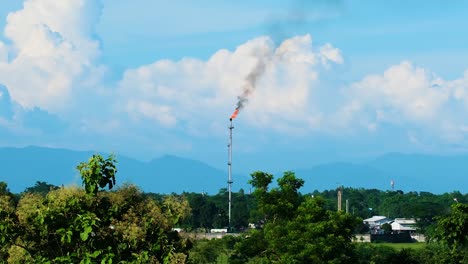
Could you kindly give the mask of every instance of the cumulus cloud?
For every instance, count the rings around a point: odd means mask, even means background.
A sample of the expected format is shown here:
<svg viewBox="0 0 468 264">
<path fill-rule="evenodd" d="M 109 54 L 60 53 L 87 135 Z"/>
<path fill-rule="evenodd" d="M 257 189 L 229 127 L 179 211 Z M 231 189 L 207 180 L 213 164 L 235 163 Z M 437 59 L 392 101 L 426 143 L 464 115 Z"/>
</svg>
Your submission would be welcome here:
<svg viewBox="0 0 468 264">
<path fill-rule="evenodd" d="M 0 126 L 2 131 L 2 135 L 7 138 L 11 137 L 16 138 L 23 136 L 30 138 L 33 136 L 37 137 L 48 136 L 55 136 L 61 133 L 68 126 L 65 122 L 57 116 L 40 109 L 36 107 L 30 110 L 26 110 L 11 100 L 9 93 L 5 86 L 0 85 Z M 16 143 L 15 140 L 10 140 L 10 143 Z"/>
<path fill-rule="evenodd" d="M 11 119 L 13 116 L 13 107 L 9 93 L 5 86 L 1 85 L 0 86 L 0 118 L 4 119 L 5 120 Z"/>
<path fill-rule="evenodd" d="M 94 71 L 99 72 L 98 67 L 94 66 L 93 62 L 99 55 L 99 43 L 91 37 L 100 12 L 100 6 L 99 1 L 89 0 L 74 0 L 59 2 L 52 0 L 25 0 L 22 9 L 8 15 L 5 30 L 5 37 L 12 41 L 9 50 L 9 61 L 5 63 L 0 63 L 0 81 L 7 86 L 13 99 L 23 107 L 30 109 L 37 107 L 54 112 L 60 112 L 69 105 L 73 95 L 74 89 L 83 89 L 79 86 L 93 75 Z M 0 56 L 5 48 L 0 45 Z"/>
<path fill-rule="evenodd" d="M 8 48 L 1 40 L 0 42 L 0 64 L 5 63 L 8 61 Z"/>
<path fill-rule="evenodd" d="M 447 87 L 452 91 L 453 98 L 458 102 L 462 103 L 464 105 L 464 109 L 468 111 L 468 70 L 466 70 L 461 78 L 454 80 L 450 82 L 446 83 Z"/>
<path fill-rule="evenodd" d="M 234 108 L 237 97 L 244 93 L 243 88 L 245 78 L 255 69 L 260 61 L 265 64 L 265 68 L 259 75 L 251 94 L 246 97 L 249 101 L 246 109 L 242 114 L 252 125 L 262 127 L 275 125 L 277 129 L 300 129 L 306 120 L 306 124 L 317 124 L 320 114 L 310 115 L 309 106 L 309 99 L 317 85 L 320 71 L 333 64 L 344 62 L 339 50 L 328 44 L 322 47 L 313 47 L 310 34 L 287 39 L 276 48 L 270 37 L 261 37 L 253 39 L 237 47 L 234 51 L 219 50 L 206 61 L 190 58 L 186 58 L 179 61 L 163 60 L 134 69 L 127 70 L 119 85 L 119 104 L 125 101 L 130 102 L 125 110 L 132 116 L 138 113 L 154 120 L 165 126 L 171 126 L 180 121 L 187 122 L 196 127 L 212 122 L 223 122 Z"/>
<path fill-rule="evenodd" d="M 189 58 L 178 61 L 162 60 L 134 69 L 127 70 L 119 84 L 118 105 L 126 105 L 125 112 L 135 121 L 151 120 L 162 127 L 171 128 L 181 125 L 190 133 L 201 134 L 214 128 L 223 129 L 222 125 L 234 108 L 237 97 L 243 93 L 244 81 L 261 59 L 266 65 L 255 84 L 256 88 L 248 96 L 247 108 L 240 113 L 240 122 L 247 122 L 250 127 L 258 130 L 271 129 L 285 135 L 302 135 L 315 132 L 337 136 L 350 133 L 359 134 L 379 134 L 381 129 L 388 129 L 389 126 L 406 130 L 409 142 L 421 144 L 425 140 L 437 139 L 441 142 L 460 142 L 465 140 L 467 125 L 463 118 L 468 109 L 468 70 L 461 79 L 444 80 L 428 69 L 418 67 L 407 61 L 392 66 L 380 74 L 369 75 L 354 83 L 346 84 L 340 89 L 332 86 L 337 84 L 324 84 L 320 77 L 328 71 L 339 75 L 332 66 L 344 63 L 341 51 L 330 44 L 315 47 L 309 34 L 284 40 L 279 46 L 275 46 L 269 37 L 255 38 L 237 47 L 234 51 L 220 50 L 205 61 Z"/>
<path fill-rule="evenodd" d="M 149 102 L 141 101 L 137 102 L 133 101 L 129 101 L 127 105 L 126 109 L 130 114 L 133 117 L 137 119 L 141 117 L 156 121 L 160 124 L 165 127 L 172 127 L 176 125 L 176 120 L 175 116 L 171 112 L 171 108 L 168 106 L 159 106 Z"/>
<path fill-rule="evenodd" d="M 367 76 L 361 81 L 352 85 L 352 92 L 359 95 L 362 102 L 380 112 L 380 116 L 384 119 L 386 108 L 397 111 L 398 116 L 414 122 L 430 122 L 437 118 L 440 108 L 446 103 L 449 98 L 449 92 L 444 88 L 437 84 L 441 81 L 422 68 L 417 68 L 407 61 L 386 70 L 382 75 L 375 75 Z"/>
<path fill-rule="evenodd" d="M 468 80 L 466 71 L 462 78 L 449 81 L 444 80 L 428 70 L 421 67 L 417 67 L 407 61 L 390 67 L 380 75 L 370 75 L 365 77 L 360 81 L 349 85 L 344 91 L 344 96 L 346 103 L 337 113 L 338 119 L 344 127 L 367 127 L 371 132 L 378 129 L 379 124 L 391 124 L 406 129 L 417 129 L 420 135 L 431 135 L 433 140 L 437 138 L 443 142 L 464 141 L 467 135 L 463 129 L 467 124 L 465 117 L 468 112 L 466 96 L 468 89 Z M 411 132 L 410 142 L 419 142 L 417 133 Z"/>
<path fill-rule="evenodd" d="M 382 73 L 365 76 L 357 82 L 345 84 L 327 83 L 339 74 L 334 66 L 345 63 L 340 49 L 330 44 L 316 45 L 310 35 L 295 36 L 284 40 L 276 46 L 270 36 L 263 36 L 246 41 L 233 50 L 220 49 L 207 59 L 185 58 L 178 60 L 159 60 L 147 65 L 125 70 L 117 84 L 104 82 L 105 67 L 98 64 L 101 51 L 99 42 L 94 36 L 94 29 L 101 12 L 100 2 L 95 0 L 25 0 L 23 8 L 10 14 L 4 31 L 7 42 L 0 42 L 0 82 L 7 86 L 0 89 L 0 125 L 28 135 L 27 129 L 32 128 L 38 136 L 69 128 L 69 138 L 88 137 L 89 142 L 95 142 L 95 134 L 110 134 L 117 139 L 120 135 L 130 141 L 136 138 L 149 147 L 157 130 L 164 138 L 183 139 L 179 143 L 186 149 L 192 139 L 214 134 L 224 136 L 228 119 L 235 107 L 239 96 L 246 95 L 247 103 L 236 122 L 242 122 L 251 131 L 272 131 L 284 136 L 320 133 L 346 137 L 348 132 L 360 135 L 377 135 L 389 127 L 402 130 L 410 143 L 421 146 L 432 140 L 461 144 L 467 142 L 468 125 L 465 119 L 468 112 L 468 69 L 459 79 L 445 80 L 429 70 L 406 61 L 390 67 Z M 244 90 L 246 78 L 258 67 L 260 61 L 263 66 L 248 93 Z"/>
</svg>

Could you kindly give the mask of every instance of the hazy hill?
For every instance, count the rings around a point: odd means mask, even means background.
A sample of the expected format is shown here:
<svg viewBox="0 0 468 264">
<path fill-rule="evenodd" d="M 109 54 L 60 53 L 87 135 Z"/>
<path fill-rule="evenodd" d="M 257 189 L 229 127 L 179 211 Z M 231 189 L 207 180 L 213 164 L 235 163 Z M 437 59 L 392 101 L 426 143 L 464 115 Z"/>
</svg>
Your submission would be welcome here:
<svg viewBox="0 0 468 264">
<path fill-rule="evenodd" d="M 123 156 L 117 156 L 118 167 L 117 183 L 121 184 L 125 182 L 134 183 L 146 191 L 151 192 L 166 193 L 187 191 L 192 192 L 203 192 L 216 193 L 221 188 L 227 188 L 227 173 L 198 161 L 172 156 L 164 156 L 148 162 L 144 162 Z M 20 192 L 26 188 L 34 185 L 36 181 L 44 181 L 56 185 L 81 184 L 81 179 L 76 167 L 80 162 L 87 161 L 94 152 L 77 151 L 37 147 L 26 147 L 24 148 L 0 148 L 0 181 L 6 181 L 11 191 Z M 241 176 L 233 175 L 239 180 L 235 182 L 235 191 L 245 185 L 245 181 L 242 186 Z M 103 154 L 105 158 L 108 154 Z"/>
<path fill-rule="evenodd" d="M 81 184 L 79 175 L 76 169 L 78 163 L 86 160 L 94 153 L 90 152 L 82 152 L 63 149 L 56 149 L 36 147 L 28 147 L 24 148 L 0 148 L 0 181 L 6 181 L 11 191 L 16 192 L 22 191 L 27 187 L 32 186 L 37 181 L 45 181 L 57 185 L 65 184 L 65 185 L 74 183 Z"/>
<path fill-rule="evenodd" d="M 385 172 L 395 180 L 395 188 L 406 190 L 419 190 L 430 191 L 436 193 L 449 192 L 455 190 L 460 191 L 464 193 L 468 192 L 468 155 L 437 156 L 433 155 L 411 154 L 391 153 L 377 158 L 373 161 L 366 164 L 372 167 Z"/>
<path fill-rule="evenodd" d="M 333 163 L 315 166 L 309 169 L 296 170 L 296 174 L 307 181 L 302 192 L 309 192 L 313 190 L 334 189 L 341 185 L 348 187 L 355 187 L 374 188 L 384 190 L 391 190 L 390 181 L 394 180 L 396 190 L 411 191 L 427 191 L 435 193 L 451 192 L 457 190 L 464 193 L 468 192 L 468 155 L 444 156 L 413 154 L 390 153 L 379 157 L 369 162 L 360 164 L 344 163 Z"/>
<path fill-rule="evenodd" d="M 464 193 L 468 192 L 468 155 L 446 156 L 438 156 L 411 154 L 392 153 L 378 157 L 370 162 L 357 164 L 341 162 L 324 164 L 304 169 L 291 169 L 299 177 L 304 179 L 306 183 L 301 192 L 306 193 L 315 190 L 334 189 L 341 185 L 348 187 L 361 188 L 373 188 L 385 190 L 390 189 L 390 180 L 395 180 L 395 188 L 405 191 L 427 191 L 435 193 L 451 192 L 457 190 Z M 144 191 L 161 193 L 200 192 L 216 193 L 221 188 L 227 188 L 227 172 L 198 161 L 167 155 L 148 162 L 141 161 L 123 156 L 117 156 L 118 164 L 118 183 L 129 182 L 140 186 Z M 6 181 L 13 192 L 20 192 L 33 185 L 37 181 L 45 181 L 55 185 L 68 184 L 81 184 L 81 180 L 76 169 L 77 164 L 88 159 L 94 152 L 68 150 L 37 147 L 26 147 L 24 148 L 0 148 L 0 181 Z M 233 175 L 234 179 L 233 188 L 236 192 L 239 188 L 249 189 L 247 183 L 248 175 Z M 282 175 L 277 172 L 276 177 Z"/>
<path fill-rule="evenodd" d="M 386 172 L 364 164 L 356 164 L 340 162 L 332 163 L 320 165 L 307 169 L 299 169 L 295 171 L 297 176 L 303 178 L 305 182 L 304 188 L 300 191 L 305 192 L 311 192 L 315 190 L 335 189 L 339 186 L 354 187 L 358 188 L 360 187 L 367 188 L 386 189 L 389 185 L 391 178 Z"/>
</svg>

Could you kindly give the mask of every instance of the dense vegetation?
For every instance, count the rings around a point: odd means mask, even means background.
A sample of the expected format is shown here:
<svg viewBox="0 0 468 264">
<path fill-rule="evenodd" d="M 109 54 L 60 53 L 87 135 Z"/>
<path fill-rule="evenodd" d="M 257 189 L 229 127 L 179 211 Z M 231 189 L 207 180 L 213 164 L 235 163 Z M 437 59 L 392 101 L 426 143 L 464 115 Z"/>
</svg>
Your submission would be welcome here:
<svg viewBox="0 0 468 264">
<path fill-rule="evenodd" d="M 228 226 L 226 189 L 222 189 L 215 195 L 192 193 L 165 195 L 142 192 L 135 186 L 125 184 L 115 189 L 117 168 L 115 158 L 111 156 L 105 159 L 97 154 L 77 166 L 82 177 L 83 188 L 75 186 L 54 186 L 44 182 L 38 182 L 20 194 L 12 194 L 5 183 L 0 182 L 0 263 L 218 263 L 468 263 L 468 196 L 457 192 L 436 195 L 424 192 L 387 191 L 343 188 L 343 201 L 349 200 L 349 213 L 337 212 L 336 190 L 303 194 L 299 191 L 305 181 L 286 171 L 273 188 L 273 175 L 262 172 L 254 172 L 251 176 L 252 193 L 246 193 L 242 190 L 233 194 L 233 205 L 231 227 L 241 236 L 226 236 L 221 239 L 207 240 L 193 240 L 172 230 L 177 226 L 191 232 L 204 232 L 212 228 L 224 228 Z M 374 215 L 385 215 L 391 217 L 413 217 L 418 219 L 420 232 L 425 232 L 429 240 L 423 247 L 401 249 L 375 244 L 352 242 L 353 234 L 365 231 L 361 220 Z M 254 223 L 256 228 L 248 230 L 249 223 Z"/>
<path fill-rule="evenodd" d="M 462 194 L 458 191 L 436 195 L 428 192 L 404 192 L 399 190 L 393 191 L 385 191 L 374 189 L 343 188 L 342 207 L 345 211 L 345 200 L 349 201 L 349 213 L 354 216 L 365 219 L 375 215 L 383 215 L 392 218 L 414 218 L 418 220 L 419 232 L 425 233 L 428 228 L 436 222 L 435 217 L 448 214 L 451 209 L 451 205 L 457 202 L 462 203 L 468 203 L 468 194 Z M 227 212 L 228 204 L 228 195 L 227 190 L 223 188 L 216 195 L 210 195 L 203 193 L 182 193 L 186 197 L 192 209 L 192 214 L 181 223 L 181 227 L 191 230 L 217 228 L 223 228 L 227 226 L 228 220 Z M 262 212 L 259 210 L 255 194 L 245 193 L 242 189 L 238 192 L 233 194 L 232 226 L 237 230 L 245 230 L 249 223 L 259 224 L 262 219 Z M 304 198 L 309 197 L 320 197 L 324 199 L 323 206 L 326 210 L 337 211 L 337 190 L 327 190 L 322 192 L 317 191 L 307 194 L 298 194 Z M 150 194 L 155 197 L 163 197 L 160 195 Z"/>
<path fill-rule="evenodd" d="M 124 186 L 114 191 L 102 191 L 106 187 L 112 189 L 115 184 L 116 162 L 112 156 L 105 160 L 97 154 L 78 166 L 83 180 L 84 189 L 73 186 L 53 189 L 46 194 L 40 192 L 23 194 L 18 200 L 9 192 L 4 183 L 0 191 L 0 261 L 6 261 L 10 263 L 157 263 L 182 263 L 185 259 L 189 244 L 186 240 L 180 238 L 172 228 L 178 221 L 189 213 L 189 207 L 185 198 L 167 195 L 161 203 L 146 197 L 134 186 Z"/>
</svg>

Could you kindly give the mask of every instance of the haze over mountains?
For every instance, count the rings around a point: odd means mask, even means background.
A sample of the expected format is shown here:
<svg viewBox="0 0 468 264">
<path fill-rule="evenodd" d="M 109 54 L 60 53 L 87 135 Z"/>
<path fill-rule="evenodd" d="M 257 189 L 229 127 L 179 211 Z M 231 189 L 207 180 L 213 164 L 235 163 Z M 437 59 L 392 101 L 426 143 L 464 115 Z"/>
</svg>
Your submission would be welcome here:
<svg viewBox="0 0 468 264">
<path fill-rule="evenodd" d="M 427 191 L 435 193 L 451 192 L 457 190 L 464 193 L 468 192 L 468 155 L 441 156 L 413 154 L 390 153 L 364 163 L 355 163 L 339 162 L 323 164 L 303 169 L 290 168 L 297 176 L 305 180 L 305 185 L 301 190 L 304 194 L 315 190 L 334 189 L 341 185 L 346 187 L 363 188 L 390 189 L 390 180 L 394 180 L 396 190 L 411 191 Z M 219 189 L 227 187 L 227 172 L 213 167 L 199 161 L 168 155 L 147 162 L 117 155 L 118 167 L 117 184 L 128 182 L 138 185 L 142 190 L 149 192 L 164 193 L 199 192 L 217 193 Z M 23 148 L 0 148 L 0 181 L 6 181 L 11 191 L 20 192 L 26 188 L 34 185 L 36 181 L 44 181 L 56 185 L 81 184 L 81 180 L 76 167 L 80 162 L 86 161 L 95 152 L 37 147 L 27 147 Z M 243 188 L 248 191 L 250 187 L 247 182 L 250 176 L 246 174 L 234 174 L 233 191 Z M 281 173 L 274 173 L 276 177 L 281 177 Z"/>
</svg>

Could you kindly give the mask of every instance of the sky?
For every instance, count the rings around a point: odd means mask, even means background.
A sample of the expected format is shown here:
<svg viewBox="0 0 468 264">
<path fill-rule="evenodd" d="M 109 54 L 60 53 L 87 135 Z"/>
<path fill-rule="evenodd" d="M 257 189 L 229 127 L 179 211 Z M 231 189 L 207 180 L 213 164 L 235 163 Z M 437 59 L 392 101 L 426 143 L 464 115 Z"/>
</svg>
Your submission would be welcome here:
<svg viewBox="0 0 468 264">
<path fill-rule="evenodd" d="M 346 1 L 305 0 L 279 1 L 231 1 L 87 0 L 7 0 L 0 3 L 0 147 L 29 145 L 116 153 L 143 160 L 149 160 L 167 154 L 199 160 L 219 168 L 226 167 L 229 118 L 241 97 L 247 100 L 233 123 L 233 170 L 248 172 L 255 170 L 275 171 L 310 167 L 318 163 L 340 161 L 363 161 L 390 152 L 440 154 L 468 153 L 468 25 L 466 1 Z"/>
</svg>

